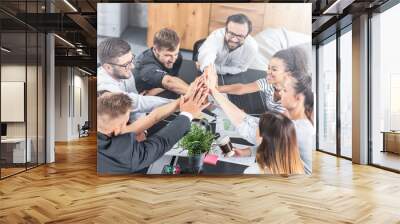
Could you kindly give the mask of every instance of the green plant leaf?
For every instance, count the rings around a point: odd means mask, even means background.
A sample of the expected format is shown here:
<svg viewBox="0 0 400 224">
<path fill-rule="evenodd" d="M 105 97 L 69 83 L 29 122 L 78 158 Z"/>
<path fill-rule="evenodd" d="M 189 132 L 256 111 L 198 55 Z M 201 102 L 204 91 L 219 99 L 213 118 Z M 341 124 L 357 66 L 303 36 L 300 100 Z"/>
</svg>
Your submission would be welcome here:
<svg viewBox="0 0 400 224">
<path fill-rule="evenodd" d="M 196 124 L 192 124 L 191 129 L 181 140 L 178 145 L 184 149 L 188 150 L 188 154 L 192 156 L 195 155 L 199 155 L 203 153 L 208 152 L 210 151 L 214 136 L 211 131 L 208 131 L 204 129 Z"/>
</svg>

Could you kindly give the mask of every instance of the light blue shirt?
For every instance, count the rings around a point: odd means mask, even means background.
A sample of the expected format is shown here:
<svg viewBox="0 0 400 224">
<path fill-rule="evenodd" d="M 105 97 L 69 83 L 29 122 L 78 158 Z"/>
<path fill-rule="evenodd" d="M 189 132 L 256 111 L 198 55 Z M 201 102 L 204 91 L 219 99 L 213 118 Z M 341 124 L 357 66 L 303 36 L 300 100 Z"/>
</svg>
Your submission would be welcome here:
<svg viewBox="0 0 400 224">
<path fill-rule="evenodd" d="M 128 79 L 115 80 L 100 66 L 97 71 L 97 91 L 106 90 L 112 92 L 121 92 L 125 93 L 132 99 L 133 103 L 133 108 L 132 108 L 134 112 L 143 113 L 149 113 L 154 109 L 158 107 L 168 103 L 172 101 L 172 100 L 159 97 L 155 96 L 145 96 L 138 94 L 135 84 L 135 80 L 133 75 Z"/>
</svg>

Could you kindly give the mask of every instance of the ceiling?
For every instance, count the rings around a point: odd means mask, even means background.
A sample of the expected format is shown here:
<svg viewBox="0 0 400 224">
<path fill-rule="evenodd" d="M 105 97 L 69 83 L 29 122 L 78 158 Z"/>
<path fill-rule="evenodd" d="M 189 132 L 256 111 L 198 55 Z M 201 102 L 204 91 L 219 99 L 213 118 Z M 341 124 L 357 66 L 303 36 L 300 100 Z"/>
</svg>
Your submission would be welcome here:
<svg viewBox="0 0 400 224">
<path fill-rule="evenodd" d="M 95 74 L 96 68 L 96 24 L 97 26 L 96 4 L 100 2 L 134 2 L 134 1 L 90 0 L 47 0 L 47 8 L 44 0 L 0 0 L 0 24 L 2 32 L 2 45 L 11 48 L 15 48 L 15 54 L 21 53 L 23 55 L 34 53 L 36 48 L 35 41 L 31 42 L 32 37 L 28 35 L 27 46 L 27 52 L 24 52 L 26 39 L 17 33 L 28 31 L 53 32 L 60 36 L 55 38 L 56 65 L 72 65 L 81 67 Z M 344 27 L 351 23 L 352 18 L 368 11 L 377 8 L 389 0 L 294 0 L 290 1 L 276 0 L 265 1 L 265 2 L 278 3 L 276 2 L 305 3 L 312 3 L 312 28 L 313 44 L 318 43 L 335 33 L 336 30 Z M 49 13 L 51 8 L 53 13 Z"/>
<path fill-rule="evenodd" d="M 0 0 L 0 21 L 2 33 L 2 45 L 13 50 L 7 54 L 8 60 L 16 61 L 18 57 L 24 59 L 27 54 L 27 59 L 36 55 L 36 44 L 30 42 L 37 42 L 31 40 L 37 33 L 50 32 L 57 34 L 55 38 L 55 45 L 56 65 L 71 65 L 80 67 L 95 75 L 96 70 L 96 27 L 97 23 L 96 16 L 96 5 L 98 1 L 88 0 L 47 0 L 47 6 L 45 0 L 11 0 Z M 26 30 L 28 34 L 26 38 L 20 33 L 25 33 Z M 28 32 L 36 33 L 34 35 Z"/>
<path fill-rule="evenodd" d="M 312 28 L 313 44 L 319 43 L 330 36 L 336 33 L 336 31 L 344 28 L 352 23 L 353 18 L 358 16 L 369 11 L 373 11 L 388 1 L 389 0 L 311 0 L 306 2 L 312 3 Z"/>
</svg>

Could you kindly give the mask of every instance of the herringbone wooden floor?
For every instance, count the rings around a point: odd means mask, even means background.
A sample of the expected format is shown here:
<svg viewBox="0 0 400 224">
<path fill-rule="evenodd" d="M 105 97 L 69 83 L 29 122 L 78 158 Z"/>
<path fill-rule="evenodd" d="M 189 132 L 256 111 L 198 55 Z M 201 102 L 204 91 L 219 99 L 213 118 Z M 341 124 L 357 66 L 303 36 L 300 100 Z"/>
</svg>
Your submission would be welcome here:
<svg viewBox="0 0 400 224">
<path fill-rule="evenodd" d="M 66 144 L 58 144 L 56 151 L 56 163 L 40 167 L 7 179 L 0 181 L 0 223 L 172 223 L 374 223 L 400 223 L 400 175 L 368 166 L 351 165 L 351 162 L 318 152 L 314 153 L 314 172 L 312 177 L 297 176 L 288 178 L 267 176 L 263 177 L 182 177 L 126 176 L 98 177 L 96 173 L 96 142 L 94 136 Z"/>
</svg>

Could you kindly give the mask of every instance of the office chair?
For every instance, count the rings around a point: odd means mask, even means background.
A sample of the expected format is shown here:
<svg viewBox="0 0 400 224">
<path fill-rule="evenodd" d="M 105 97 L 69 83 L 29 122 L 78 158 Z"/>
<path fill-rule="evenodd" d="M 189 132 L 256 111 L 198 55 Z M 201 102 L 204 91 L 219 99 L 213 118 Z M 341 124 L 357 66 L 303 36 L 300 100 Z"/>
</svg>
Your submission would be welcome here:
<svg viewBox="0 0 400 224">
<path fill-rule="evenodd" d="M 194 61 L 198 61 L 198 53 L 199 53 L 198 51 L 199 49 L 206 39 L 207 38 L 202 38 L 204 39 L 201 39 L 195 42 L 193 46 L 193 53 L 192 60 Z"/>
<path fill-rule="evenodd" d="M 79 134 L 79 138 L 82 137 L 87 137 L 89 134 L 90 125 L 89 121 L 85 121 L 85 122 L 80 128 L 80 125 L 78 125 Z"/>
</svg>

